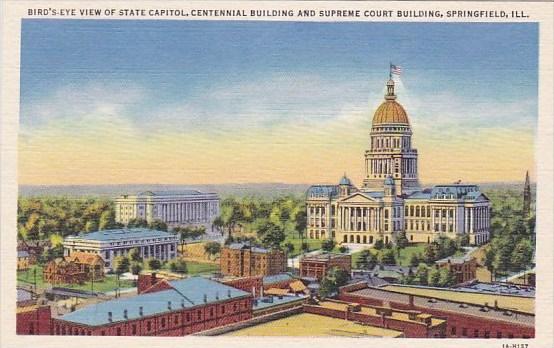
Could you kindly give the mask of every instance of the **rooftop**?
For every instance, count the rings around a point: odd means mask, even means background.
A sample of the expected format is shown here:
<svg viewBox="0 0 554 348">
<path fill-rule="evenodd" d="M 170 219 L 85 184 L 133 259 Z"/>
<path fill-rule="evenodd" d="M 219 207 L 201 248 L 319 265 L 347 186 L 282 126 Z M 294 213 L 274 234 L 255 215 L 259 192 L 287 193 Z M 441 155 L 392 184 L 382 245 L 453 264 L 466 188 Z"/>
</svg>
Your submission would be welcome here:
<svg viewBox="0 0 554 348">
<path fill-rule="evenodd" d="M 144 228 L 134 228 L 128 229 L 124 228 L 122 229 L 102 230 L 88 233 L 82 232 L 76 235 L 66 237 L 66 240 L 70 240 L 77 239 L 93 241 L 110 241 L 131 240 L 143 238 L 164 238 L 168 237 L 177 238 L 174 234 L 168 232 L 155 230 Z"/>
<path fill-rule="evenodd" d="M 172 289 L 143 294 L 127 298 L 116 299 L 91 305 L 60 317 L 59 319 L 90 326 L 97 326 L 122 321 L 135 319 L 141 317 L 140 310 L 142 306 L 143 316 L 149 316 L 202 305 L 206 303 L 213 303 L 233 298 L 250 297 L 250 293 L 201 277 L 193 277 L 186 279 L 169 281 Z M 109 312 L 112 312 L 112 321 L 109 320 Z M 127 318 L 124 317 L 124 310 L 127 310 Z M 203 300 L 206 295 L 206 302 Z"/>
<path fill-rule="evenodd" d="M 535 298 L 535 289 L 534 287 L 515 285 L 510 284 L 490 283 L 481 283 L 477 282 L 469 285 L 456 287 L 456 290 L 461 291 L 468 292 L 491 293 L 503 295 L 507 295 L 527 297 Z"/>
<path fill-rule="evenodd" d="M 405 289 L 405 293 L 396 291 L 401 286 L 391 285 L 387 285 L 382 287 L 371 287 L 351 292 L 350 295 L 370 298 L 380 300 L 386 302 L 392 301 L 407 304 L 409 303 L 409 294 L 414 294 L 414 305 L 421 308 L 433 308 L 451 312 L 483 317 L 525 325 L 534 326 L 534 314 L 528 312 L 522 313 L 512 313 L 510 312 L 514 307 L 510 299 L 503 299 L 503 301 L 498 303 L 501 309 L 497 310 L 493 308 L 494 302 L 491 298 L 483 297 L 467 298 L 466 295 L 482 295 L 480 294 L 471 294 L 453 291 L 446 295 L 441 296 L 439 292 L 432 294 L 436 296 L 423 296 L 419 291 L 408 291 L 411 289 Z M 482 311 L 485 302 L 488 302 L 489 307 L 488 311 Z M 528 310 L 527 305 L 522 308 Z M 503 296 L 494 296 L 500 298 Z"/>
<path fill-rule="evenodd" d="M 190 196 L 194 196 L 208 194 L 216 194 L 214 193 L 206 193 L 196 190 L 180 190 L 178 191 L 146 191 L 138 193 L 137 196 Z"/>
<path fill-rule="evenodd" d="M 263 278 L 263 284 L 265 285 L 278 283 L 280 282 L 292 280 L 294 278 L 291 274 L 287 273 L 280 273 L 280 274 L 265 276 Z"/>
<path fill-rule="evenodd" d="M 326 261 L 331 259 L 342 258 L 351 258 L 351 255 L 347 254 L 331 253 L 321 253 L 323 254 L 312 255 L 306 256 L 301 259 L 301 261 L 317 261 L 321 262 Z"/>
<path fill-rule="evenodd" d="M 284 295 L 282 296 L 268 296 L 261 298 L 256 298 L 253 303 L 253 311 L 255 311 L 285 304 L 289 304 L 295 302 L 299 302 L 299 304 L 303 302 L 306 296 L 296 296 Z"/>
<path fill-rule="evenodd" d="M 267 253 L 271 250 L 257 246 L 253 246 L 249 243 L 245 242 L 236 242 L 228 245 L 227 248 L 237 250 L 245 249 L 249 249 L 253 252 L 260 253 Z"/>
<path fill-rule="evenodd" d="M 236 336 L 300 336 L 323 337 L 335 336 L 350 337 L 403 337 L 403 333 L 399 331 L 371 326 L 358 324 L 351 321 L 347 321 L 343 319 L 338 319 L 320 315 L 305 313 L 295 315 L 231 332 L 225 335 Z"/>
</svg>

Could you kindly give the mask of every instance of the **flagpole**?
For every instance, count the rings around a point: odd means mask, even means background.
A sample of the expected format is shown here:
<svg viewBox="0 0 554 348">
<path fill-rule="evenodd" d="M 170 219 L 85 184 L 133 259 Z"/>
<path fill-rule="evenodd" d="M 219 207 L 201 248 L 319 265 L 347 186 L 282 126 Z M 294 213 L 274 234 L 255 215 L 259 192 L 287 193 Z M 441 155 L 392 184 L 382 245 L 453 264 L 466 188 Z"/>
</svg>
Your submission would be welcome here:
<svg viewBox="0 0 554 348">
<path fill-rule="evenodd" d="M 389 60 L 389 80 L 392 80 L 392 64 Z"/>
</svg>

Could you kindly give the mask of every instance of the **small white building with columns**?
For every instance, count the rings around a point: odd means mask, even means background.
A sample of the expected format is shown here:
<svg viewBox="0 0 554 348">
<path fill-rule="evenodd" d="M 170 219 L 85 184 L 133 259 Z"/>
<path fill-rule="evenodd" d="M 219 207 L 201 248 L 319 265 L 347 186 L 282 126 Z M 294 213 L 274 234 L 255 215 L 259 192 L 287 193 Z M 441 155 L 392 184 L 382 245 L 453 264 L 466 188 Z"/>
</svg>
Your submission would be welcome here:
<svg viewBox="0 0 554 348">
<path fill-rule="evenodd" d="M 394 89 L 395 83 L 391 78 L 387 83 L 387 90 L 384 101 L 375 112 L 371 126 L 369 148 L 365 153 L 365 178 L 359 189 L 344 175 L 337 185 L 313 185 L 308 189 L 306 198 L 307 216 L 306 237 L 312 239 L 324 239 L 331 238 L 340 243 L 350 243 L 372 245 L 379 239 L 393 243 L 400 232 L 405 232 L 409 243 L 429 243 L 442 236 L 453 238 L 460 236 L 467 235 L 471 244 L 478 245 L 489 241 L 490 216 L 491 202 L 476 185 L 457 183 L 435 186 L 431 188 L 421 189 L 418 178 L 418 152 L 412 146 L 412 131 L 406 111 L 396 100 Z"/>
<path fill-rule="evenodd" d="M 126 224 L 132 219 L 143 219 L 150 223 L 154 220 L 160 220 L 172 227 L 179 226 L 205 226 L 208 232 L 213 230 L 212 224 L 214 220 L 220 213 L 220 201 L 219 196 L 215 193 L 205 193 L 195 190 L 185 190 L 183 191 L 148 191 L 133 195 L 124 195 L 120 196 L 115 199 L 115 218 L 116 222 Z"/>
</svg>

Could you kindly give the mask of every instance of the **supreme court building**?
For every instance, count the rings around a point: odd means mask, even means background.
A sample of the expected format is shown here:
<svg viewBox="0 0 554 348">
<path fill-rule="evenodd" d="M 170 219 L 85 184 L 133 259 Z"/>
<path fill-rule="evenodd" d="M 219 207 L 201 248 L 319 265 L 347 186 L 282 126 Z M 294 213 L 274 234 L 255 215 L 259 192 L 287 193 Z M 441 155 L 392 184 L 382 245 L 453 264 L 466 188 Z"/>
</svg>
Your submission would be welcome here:
<svg viewBox="0 0 554 348">
<path fill-rule="evenodd" d="M 219 207 L 220 199 L 216 193 L 205 193 L 195 190 L 185 190 L 181 191 L 148 191 L 133 195 L 123 195 L 116 198 L 116 222 L 126 224 L 132 219 L 143 219 L 150 223 L 152 221 L 157 219 L 163 221 L 172 227 L 186 225 L 205 226 L 208 232 L 213 230 L 212 225 L 213 221 L 219 214 Z"/>
<path fill-rule="evenodd" d="M 396 237 L 401 231 L 405 231 L 408 241 L 429 243 L 441 236 L 454 237 L 468 235 L 471 244 L 478 245 L 489 241 L 490 214 L 491 204 L 489 200 L 480 190 L 478 186 L 459 182 L 422 189 L 418 179 L 418 152 L 412 145 L 412 131 L 406 111 L 398 102 L 394 91 L 395 83 L 391 78 L 387 83 L 387 90 L 384 101 L 375 112 L 370 133 L 369 149 L 365 153 L 365 178 L 359 189 L 344 175 L 337 185 L 313 185 L 308 189 L 306 198 L 307 212 L 307 224 L 306 237 L 312 239 L 334 239 L 339 243 L 351 243 L 372 245 L 381 238 L 385 243 L 394 242 Z"/>
</svg>

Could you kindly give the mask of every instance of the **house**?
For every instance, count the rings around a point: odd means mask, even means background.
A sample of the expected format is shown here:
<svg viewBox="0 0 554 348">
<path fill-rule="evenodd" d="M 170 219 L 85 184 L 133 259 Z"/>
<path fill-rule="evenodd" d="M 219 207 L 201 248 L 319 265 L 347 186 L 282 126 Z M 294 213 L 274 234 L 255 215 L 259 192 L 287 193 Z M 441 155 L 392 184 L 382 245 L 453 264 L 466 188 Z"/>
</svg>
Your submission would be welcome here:
<svg viewBox="0 0 554 348">
<path fill-rule="evenodd" d="M 74 252 L 65 258 L 66 261 L 74 263 L 79 266 L 80 270 L 86 274 L 88 279 L 94 278 L 92 279 L 98 280 L 104 278 L 104 261 L 98 254 L 82 252 Z"/>
<path fill-rule="evenodd" d="M 57 258 L 47 264 L 43 271 L 43 281 L 53 284 L 79 284 L 84 282 L 87 278 L 87 274 L 83 271 L 82 271 L 80 266 L 73 262 L 67 261 L 61 258 Z"/>
</svg>

